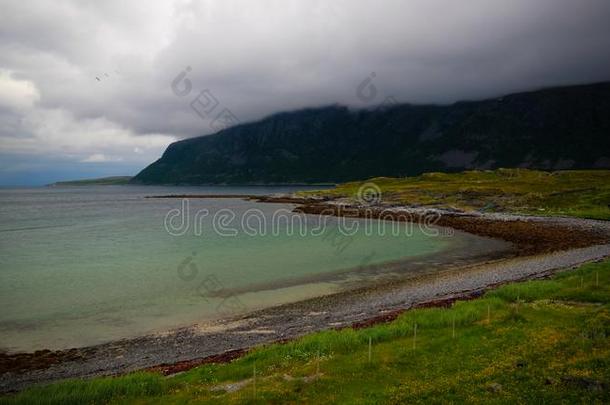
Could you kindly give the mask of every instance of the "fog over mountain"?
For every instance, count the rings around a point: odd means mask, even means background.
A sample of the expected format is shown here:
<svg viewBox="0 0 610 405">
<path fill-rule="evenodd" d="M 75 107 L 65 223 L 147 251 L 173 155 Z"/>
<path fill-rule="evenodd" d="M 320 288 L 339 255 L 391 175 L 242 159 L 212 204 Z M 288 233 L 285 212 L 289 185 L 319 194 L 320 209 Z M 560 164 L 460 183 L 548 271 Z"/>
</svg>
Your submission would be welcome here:
<svg viewBox="0 0 610 405">
<path fill-rule="evenodd" d="M 215 134 L 186 139 L 171 144 L 160 158 L 138 174 L 131 182 L 149 184 L 245 184 L 342 182 L 382 176 L 401 177 L 436 171 L 444 172 L 515 167 L 551 170 L 610 168 L 610 82 L 589 85 L 567 86 L 515 94 L 474 102 L 460 102 L 445 106 L 400 104 L 387 104 L 372 110 L 353 110 L 338 106 L 302 110 L 276 114 L 256 122 L 233 126 Z"/>
<path fill-rule="evenodd" d="M 479 99 L 550 86 L 610 81 L 610 2 L 603 0 L 474 0 L 462 3 L 449 0 L 373 1 L 130 1 L 0 1 L 0 184 L 40 184 L 62 179 L 135 173 L 161 156 L 167 145 L 176 140 L 211 133 L 233 123 L 254 121 L 275 112 L 335 104 L 372 109 L 386 102 L 447 103 L 467 99 Z M 182 72 L 190 85 L 171 86 Z M 198 96 L 200 101 L 198 114 L 190 105 Z"/>
</svg>

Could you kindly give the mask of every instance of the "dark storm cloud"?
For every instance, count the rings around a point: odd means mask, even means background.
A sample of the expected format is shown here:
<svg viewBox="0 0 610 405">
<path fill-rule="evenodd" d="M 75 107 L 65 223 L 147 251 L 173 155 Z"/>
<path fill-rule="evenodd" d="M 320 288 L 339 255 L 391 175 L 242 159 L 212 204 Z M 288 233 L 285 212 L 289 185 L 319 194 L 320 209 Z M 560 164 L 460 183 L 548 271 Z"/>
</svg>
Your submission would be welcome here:
<svg viewBox="0 0 610 405">
<path fill-rule="evenodd" d="M 548 86 L 610 80 L 610 3 L 606 0 L 474 0 L 459 2 L 453 0 L 379 1 L 177 1 L 160 2 L 90 1 L 20 2 L 1 1 L 0 33 L 0 153 L 29 156 L 39 153 L 79 162 L 131 162 L 139 166 L 155 159 L 172 139 L 213 132 L 209 119 L 202 120 L 188 105 L 201 90 L 208 89 L 222 108 L 228 108 L 242 123 L 282 110 L 339 103 L 357 107 L 372 107 L 389 95 L 400 101 L 416 103 L 445 103 L 463 99 L 471 99 Z M 188 96 L 178 97 L 169 85 L 188 65 L 191 69 L 187 77 L 194 87 Z M 357 86 L 374 72 L 373 84 L 378 93 L 375 99 L 366 101 L 356 95 Z"/>
</svg>

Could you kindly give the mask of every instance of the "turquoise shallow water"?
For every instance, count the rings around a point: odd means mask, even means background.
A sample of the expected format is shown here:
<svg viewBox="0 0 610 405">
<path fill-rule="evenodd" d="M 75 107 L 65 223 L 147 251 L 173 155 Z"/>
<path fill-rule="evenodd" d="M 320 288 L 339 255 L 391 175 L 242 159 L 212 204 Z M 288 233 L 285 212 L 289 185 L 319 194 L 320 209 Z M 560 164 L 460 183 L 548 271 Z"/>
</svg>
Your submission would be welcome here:
<svg viewBox="0 0 610 405">
<path fill-rule="evenodd" d="M 189 193 L 264 194 L 289 191 L 282 188 L 104 186 L 0 190 L 0 307 L 0 348 L 13 351 L 82 346 L 164 330 L 197 322 L 332 292 L 357 279 L 366 281 L 365 267 L 407 258 L 423 258 L 432 256 L 464 242 L 459 235 L 449 238 L 430 237 L 415 228 L 412 235 L 368 232 L 361 220 L 349 220 L 346 225 L 361 221 L 358 231 L 349 237 L 338 233 L 337 219 L 329 219 L 322 233 L 320 218 L 289 213 L 290 205 L 256 203 L 234 199 L 189 200 L 188 231 L 174 220 L 169 234 L 164 224 L 169 210 L 182 209 L 182 201 L 173 199 L 144 199 L 148 195 Z M 236 216 L 222 221 L 219 215 L 227 210 Z M 295 218 L 305 226 L 287 226 Z"/>
</svg>

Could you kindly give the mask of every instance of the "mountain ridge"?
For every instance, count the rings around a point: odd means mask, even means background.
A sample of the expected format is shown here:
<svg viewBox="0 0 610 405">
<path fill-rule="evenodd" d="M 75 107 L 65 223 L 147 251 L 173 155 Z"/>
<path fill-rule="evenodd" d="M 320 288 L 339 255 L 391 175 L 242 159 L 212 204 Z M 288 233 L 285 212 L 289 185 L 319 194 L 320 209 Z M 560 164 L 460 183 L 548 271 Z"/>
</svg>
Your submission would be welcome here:
<svg viewBox="0 0 610 405">
<path fill-rule="evenodd" d="M 339 105 L 275 113 L 258 121 L 241 124 L 209 135 L 186 139 L 170 144 L 162 157 L 140 172 L 130 181 L 141 184 L 249 184 L 332 183 L 379 176 L 410 176 L 432 171 L 455 171 L 504 167 L 522 167 L 547 170 L 610 167 L 610 81 L 586 85 L 566 86 L 516 93 L 484 100 L 460 101 L 445 105 L 396 104 L 385 108 L 355 110 Z"/>
</svg>

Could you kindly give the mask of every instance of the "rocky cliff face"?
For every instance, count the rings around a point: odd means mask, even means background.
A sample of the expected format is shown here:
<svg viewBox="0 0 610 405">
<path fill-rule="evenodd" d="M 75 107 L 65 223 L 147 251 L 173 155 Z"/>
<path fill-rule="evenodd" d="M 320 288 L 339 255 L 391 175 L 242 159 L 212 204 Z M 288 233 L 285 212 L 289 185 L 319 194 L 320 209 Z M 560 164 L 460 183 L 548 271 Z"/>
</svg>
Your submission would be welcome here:
<svg viewBox="0 0 610 405">
<path fill-rule="evenodd" d="M 382 109 L 353 111 L 339 106 L 303 110 L 273 115 L 257 122 L 239 125 L 208 136 L 193 138 L 171 144 L 161 158 L 140 172 L 132 181 L 145 184 L 280 183 L 336 182 L 380 176 L 406 176 L 432 171 L 450 171 L 504 167 L 523 167 L 545 169 L 610 168 L 610 82 L 590 85 L 564 87 L 511 95 L 489 100 L 457 103 L 445 106 L 404 104 Z"/>
</svg>

